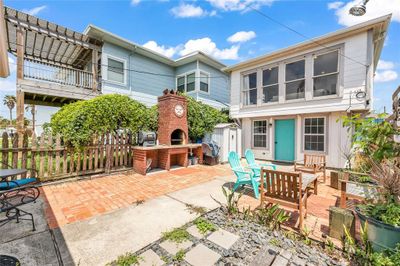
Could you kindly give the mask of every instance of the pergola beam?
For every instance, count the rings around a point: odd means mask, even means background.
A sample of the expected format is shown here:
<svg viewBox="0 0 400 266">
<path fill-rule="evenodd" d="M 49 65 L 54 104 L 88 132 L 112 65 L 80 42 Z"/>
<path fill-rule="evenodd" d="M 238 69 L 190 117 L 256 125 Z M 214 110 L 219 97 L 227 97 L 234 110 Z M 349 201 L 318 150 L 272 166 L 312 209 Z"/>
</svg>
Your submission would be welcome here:
<svg viewBox="0 0 400 266">
<path fill-rule="evenodd" d="M 8 38 L 6 28 L 5 26 L 4 15 L 3 0 L 0 0 L 0 77 L 6 78 L 4 77 L 6 77 L 10 74 L 8 60 L 7 48 Z"/>
</svg>

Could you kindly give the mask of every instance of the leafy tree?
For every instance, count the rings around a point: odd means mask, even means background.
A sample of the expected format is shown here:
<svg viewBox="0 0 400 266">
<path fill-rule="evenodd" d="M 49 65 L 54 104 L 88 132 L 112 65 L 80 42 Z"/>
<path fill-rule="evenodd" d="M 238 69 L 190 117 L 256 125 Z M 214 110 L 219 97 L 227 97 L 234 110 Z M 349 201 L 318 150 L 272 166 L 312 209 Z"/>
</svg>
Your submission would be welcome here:
<svg viewBox="0 0 400 266">
<path fill-rule="evenodd" d="M 3 104 L 7 106 L 9 109 L 10 121 L 10 125 L 12 125 L 12 110 L 14 109 L 16 102 L 16 97 L 12 95 L 5 95 L 4 99 L 3 100 Z"/>
<path fill-rule="evenodd" d="M 147 109 L 144 105 L 126 96 L 114 94 L 102 95 L 87 101 L 79 101 L 62 107 L 57 113 L 52 116 L 50 124 L 53 134 L 61 134 L 66 142 L 75 146 L 82 146 L 88 144 L 91 140 L 93 136 L 115 131 L 121 129 L 128 129 L 134 132 L 149 129 Z"/>
<path fill-rule="evenodd" d="M 400 155 L 400 145 L 394 141 L 394 135 L 399 135 L 400 133 L 392 124 L 384 119 L 384 114 L 379 114 L 377 119 L 372 117 L 364 118 L 360 114 L 356 114 L 350 117 L 343 117 L 343 125 L 347 127 L 349 131 L 353 130 L 352 141 L 353 139 L 353 148 L 361 153 L 368 158 L 370 158 L 379 163 L 386 158 L 387 159 L 393 158 Z"/>
</svg>

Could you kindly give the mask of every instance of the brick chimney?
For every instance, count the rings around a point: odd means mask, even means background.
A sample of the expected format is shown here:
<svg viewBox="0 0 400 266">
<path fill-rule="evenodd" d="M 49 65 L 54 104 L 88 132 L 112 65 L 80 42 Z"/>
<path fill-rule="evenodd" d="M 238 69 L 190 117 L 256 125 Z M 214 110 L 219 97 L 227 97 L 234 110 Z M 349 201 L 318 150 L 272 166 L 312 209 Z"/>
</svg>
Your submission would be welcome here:
<svg viewBox="0 0 400 266">
<path fill-rule="evenodd" d="M 162 96 L 158 97 L 158 110 L 159 114 L 158 119 L 158 139 L 160 145 L 171 145 L 188 144 L 188 135 L 187 112 L 187 101 L 185 97 L 177 95 L 177 93 L 172 90 L 170 91 L 165 89 Z"/>
</svg>

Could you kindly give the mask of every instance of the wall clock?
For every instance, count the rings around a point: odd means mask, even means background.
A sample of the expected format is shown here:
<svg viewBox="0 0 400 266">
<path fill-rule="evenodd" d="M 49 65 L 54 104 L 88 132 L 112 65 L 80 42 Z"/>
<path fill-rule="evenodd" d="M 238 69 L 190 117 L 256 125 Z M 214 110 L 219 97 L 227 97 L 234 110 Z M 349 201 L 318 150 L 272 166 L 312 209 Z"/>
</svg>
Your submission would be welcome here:
<svg viewBox="0 0 400 266">
<path fill-rule="evenodd" d="M 180 104 L 176 104 L 178 105 L 175 105 L 174 111 L 176 116 L 181 117 L 182 117 L 184 113 L 184 109 L 182 105 Z"/>
</svg>

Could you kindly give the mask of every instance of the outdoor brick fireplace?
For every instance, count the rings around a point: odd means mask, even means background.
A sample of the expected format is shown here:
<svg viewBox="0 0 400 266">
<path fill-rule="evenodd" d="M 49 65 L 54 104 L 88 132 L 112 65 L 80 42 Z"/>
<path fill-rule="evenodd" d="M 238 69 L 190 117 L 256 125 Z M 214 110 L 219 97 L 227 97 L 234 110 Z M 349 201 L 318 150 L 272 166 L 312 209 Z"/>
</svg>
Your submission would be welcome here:
<svg viewBox="0 0 400 266">
<path fill-rule="evenodd" d="M 175 165 L 186 167 L 188 166 L 188 158 L 190 154 L 198 158 L 198 162 L 202 164 L 202 149 L 201 144 L 190 144 L 188 136 L 187 109 L 187 101 L 185 97 L 178 95 L 173 91 L 165 90 L 162 96 L 158 97 L 158 110 L 159 114 L 158 123 L 158 145 L 151 147 L 134 146 L 133 151 L 134 149 L 133 160 L 134 170 L 139 173 L 144 175 L 147 173 L 149 165 L 153 169 L 158 168 L 168 170 Z"/>
</svg>

